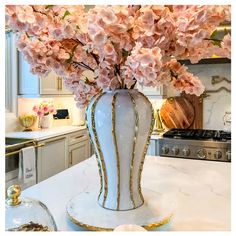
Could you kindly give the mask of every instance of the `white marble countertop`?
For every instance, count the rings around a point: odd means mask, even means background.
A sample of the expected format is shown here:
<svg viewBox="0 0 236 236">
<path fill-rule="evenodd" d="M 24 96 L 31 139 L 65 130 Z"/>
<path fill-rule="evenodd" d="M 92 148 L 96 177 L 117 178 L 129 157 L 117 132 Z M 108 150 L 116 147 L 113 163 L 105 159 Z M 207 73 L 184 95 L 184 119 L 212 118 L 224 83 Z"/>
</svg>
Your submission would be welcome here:
<svg viewBox="0 0 236 236">
<path fill-rule="evenodd" d="M 153 156 L 148 156 L 145 160 L 142 181 L 142 187 L 156 192 L 160 194 L 165 194 L 169 199 L 175 203 L 174 216 L 170 224 L 169 230 L 178 231 L 190 230 L 195 231 L 207 230 L 216 231 L 221 230 L 225 231 L 231 228 L 231 167 L 231 163 L 222 162 L 198 160 L 177 159 L 173 158 Z M 71 198 L 77 194 L 95 189 L 99 192 L 99 181 L 97 164 L 95 158 L 96 157 L 92 157 L 38 184 L 23 191 L 22 195 L 34 198 L 40 200 L 46 204 L 54 217 L 59 230 L 67 231 L 78 230 L 84 230 L 69 221 L 66 215 L 66 205 Z"/>
<path fill-rule="evenodd" d="M 57 126 L 59 127 L 54 127 L 46 129 L 40 129 L 35 131 L 23 132 L 21 131 L 17 132 L 13 132 L 5 133 L 5 137 L 14 138 L 35 139 L 33 140 L 39 141 L 57 136 L 62 135 L 81 130 L 86 129 L 86 127 L 84 126 Z"/>
</svg>

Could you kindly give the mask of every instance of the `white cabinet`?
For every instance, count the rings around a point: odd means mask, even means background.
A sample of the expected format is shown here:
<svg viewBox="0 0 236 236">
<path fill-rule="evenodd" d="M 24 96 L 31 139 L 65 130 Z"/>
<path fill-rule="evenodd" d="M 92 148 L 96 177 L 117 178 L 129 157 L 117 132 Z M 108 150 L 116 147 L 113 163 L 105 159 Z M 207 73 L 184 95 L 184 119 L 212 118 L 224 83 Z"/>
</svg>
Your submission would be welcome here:
<svg viewBox="0 0 236 236">
<path fill-rule="evenodd" d="M 147 155 L 156 156 L 156 140 L 150 140 L 150 143 L 148 148 Z"/>
<path fill-rule="evenodd" d="M 45 145 L 39 148 L 38 147 L 37 158 L 37 172 L 38 182 L 40 182 L 68 168 L 68 147 L 67 140 L 66 136 L 61 136 L 55 138 L 49 139 L 39 142 L 39 146 L 40 144 Z"/>
<path fill-rule="evenodd" d="M 58 76 L 55 72 L 51 72 L 45 77 L 40 78 L 40 94 L 43 95 L 69 95 L 73 93 L 71 92 L 65 88 L 65 86 L 63 82 L 63 78 Z"/>
<path fill-rule="evenodd" d="M 76 164 L 77 164 L 91 156 L 90 149 L 90 145 L 88 133 L 87 128 L 82 130 L 78 131 L 48 139 L 46 139 L 37 143 L 41 147 L 37 148 L 37 181 L 40 182 Z"/>
<path fill-rule="evenodd" d="M 29 96 L 38 97 L 42 95 L 72 95 L 72 92 L 65 88 L 65 86 L 63 82 L 63 78 L 58 76 L 55 72 L 51 72 L 45 77 L 38 78 L 40 77 L 36 75 L 35 75 L 30 72 L 30 66 L 26 60 L 24 58 L 23 54 L 19 52 L 18 53 L 18 62 L 19 60 L 18 69 L 18 79 L 19 77 L 18 86 L 18 94 L 24 97 L 25 96 Z"/>
<path fill-rule="evenodd" d="M 147 155 L 155 156 L 159 156 L 159 139 L 151 139 L 150 142 L 150 144 L 148 148 Z"/>
<path fill-rule="evenodd" d="M 76 144 L 72 145 L 69 146 L 69 167 L 79 163 L 88 158 L 89 156 L 89 145 L 88 140 L 84 141 L 83 141 Z"/>
<path fill-rule="evenodd" d="M 90 157 L 91 156 L 90 153 L 89 139 L 88 135 L 87 130 L 83 130 L 83 131 L 76 132 L 70 135 L 69 138 L 69 167 L 79 163 L 84 160 Z"/>
<path fill-rule="evenodd" d="M 154 87 L 148 87 L 142 86 L 138 84 L 137 85 L 137 89 L 145 95 L 148 96 L 155 96 L 163 98 L 166 97 L 167 93 L 167 90 L 165 86 L 163 85 L 162 85 L 158 87 L 152 88 Z"/>
<path fill-rule="evenodd" d="M 22 53 L 19 53 L 18 55 L 18 59 L 19 63 L 18 66 L 19 66 L 18 70 L 19 76 L 18 75 L 19 81 L 18 94 L 21 95 L 33 95 L 38 96 L 39 94 L 39 78 L 38 76 L 31 73 L 30 70 L 30 66 L 26 60 L 24 58 Z"/>
</svg>

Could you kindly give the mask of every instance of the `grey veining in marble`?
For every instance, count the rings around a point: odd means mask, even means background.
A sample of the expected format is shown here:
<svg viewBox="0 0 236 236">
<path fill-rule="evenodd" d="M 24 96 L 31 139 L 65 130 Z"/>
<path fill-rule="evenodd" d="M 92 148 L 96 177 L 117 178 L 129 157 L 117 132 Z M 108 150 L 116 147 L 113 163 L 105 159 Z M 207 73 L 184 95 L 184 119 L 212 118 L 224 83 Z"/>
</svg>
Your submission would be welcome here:
<svg viewBox="0 0 236 236">
<path fill-rule="evenodd" d="M 226 112 L 231 112 L 231 93 L 224 90 L 219 91 L 221 92 L 213 93 L 209 93 L 209 97 L 204 98 L 203 105 L 203 129 L 231 130 L 231 127 L 224 124 L 223 118 Z M 215 84 L 211 84 L 212 76 L 218 76 L 228 78 L 226 79 L 231 80 L 231 66 L 230 62 L 225 64 L 209 64 L 189 65 L 188 67 L 190 72 L 199 77 L 204 85 L 206 90 L 216 90 L 223 86 L 228 89 L 231 89 L 231 83 L 227 83 L 224 79 L 222 82 Z M 152 102 L 155 108 L 156 109 L 161 107 L 163 99 L 158 98 L 152 98 Z M 179 96 L 180 93 L 173 90 L 167 88 L 167 97 Z"/>
<path fill-rule="evenodd" d="M 167 200 L 174 204 L 174 215 L 169 230 L 178 231 L 190 230 L 195 231 L 208 230 L 215 231 L 230 230 L 231 226 L 231 163 L 211 161 L 193 160 L 148 156 L 145 160 L 142 181 L 142 187 L 154 191 L 160 195 L 164 195 Z M 84 192 L 94 190 L 99 191 L 99 180 L 96 162 L 94 157 L 91 158 L 60 173 L 24 191 L 22 195 L 38 199 L 45 203 L 55 218 L 59 230 L 84 230 L 76 227 L 67 220 L 65 209 L 67 204 L 72 197 Z"/>
<path fill-rule="evenodd" d="M 209 93 L 209 97 L 204 98 L 203 109 L 203 129 L 218 129 L 225 130 L 229 129 L 224 123 L 223 117 L 227 111 L 231 112 L 231 93 L 223 90 L 216 93 Z M 204 85 L 206 90 L 216 90 L 220 88 L 220 87 L 224 87 L 231 90 L 231 84 L 225 81 L 215 84 L 211 84 L 212 76 L 218 76 L 228 78 L 226 79 L 231 80 L 231 64 L 227 64 L 217 64 L 197 65 L 193 65 L 189 66 L 189 71 L 200 78 Z"/>
</svg>

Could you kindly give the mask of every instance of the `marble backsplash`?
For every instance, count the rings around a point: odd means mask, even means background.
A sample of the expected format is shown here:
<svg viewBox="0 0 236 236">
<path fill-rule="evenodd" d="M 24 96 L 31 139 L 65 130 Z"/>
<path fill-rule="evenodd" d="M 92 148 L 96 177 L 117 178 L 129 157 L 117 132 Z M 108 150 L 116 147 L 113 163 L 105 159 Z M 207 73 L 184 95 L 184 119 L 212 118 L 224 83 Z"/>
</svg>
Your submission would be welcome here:
<svg viewBox="0 0 236 236">
<path fill-rule="evenodd" d="M 231 93 L 223 89 L 221 91 L 213 93 L 206 93 L 211 96 L 203 98 L 203 128 L 206 129 L 227 130 L 231 130 Z M 231 90 L 231 84 L 224 79 L 224 80 L 216 84 L 212 84 L 212 76 L 219 76 L 220 78 L 224 77 L 231 82 L 231 63 L 226 63 L 224 64 L 206 64 L 192 65 L 188 66 L 190 72 L 199 77 L 201 81 L 202 81 L 204 85 L 206 90 L 217 90 L 221 88 L 221 87 L 225 87 L 226 89 Z M 151 97 L 151 101 L 155 108 L 160 108 L 163 101 L 163 99 Z M 178 92 L 174 92 L 173 90 L 167 89 L 167 97 L 178 96 L 179 94 Z"/>
<path fill-rule="evenodd" d="M 223 88 L 222 90 L 217 92 L 211 93 L 207 93 L 210 97 L 205 97 L 203 101 L 203 129 L 214 129 L 231 130 L 230 120 L 231 106 L 231 92 L 226 91 L 231 89 L 231 83 L 226 81 L 228 80 L 231 82 L 231 63 L 226 64 L 213 64 L 197 65 L 193 65 L 189 66 L 189 70 L 194 74 L 199 77 L 205 86 L 206 91 L 209 90 L 214 91 Z M 215 84 L 212 84 L 212 76 L 219 76 L 219 78 L 223 78 L 227 79 Z M 223 89 L 226 88 L 227 90 Z"/>
</svg>

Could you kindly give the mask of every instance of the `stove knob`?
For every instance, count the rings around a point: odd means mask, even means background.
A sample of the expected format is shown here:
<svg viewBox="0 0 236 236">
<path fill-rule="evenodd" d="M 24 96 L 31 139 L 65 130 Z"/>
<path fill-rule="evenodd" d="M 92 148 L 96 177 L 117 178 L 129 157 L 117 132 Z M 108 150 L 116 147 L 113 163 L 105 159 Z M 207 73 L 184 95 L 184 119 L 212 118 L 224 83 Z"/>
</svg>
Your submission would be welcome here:
<svg viewBox="0 0 236 236">
<path fill-rule="evenodd" d="M 168 146 L 163 146 L 162 149 L 161 149 L 163 154 L 167 154 L 169 151 L 169 150 Z"/>
<path fill-rule="evenodd" d="M 207 155 L 207 153 L 205 149 L 199 149 L 197 152 L 197 154 L 198 158 L 202 159 L 206 159 Z"/>
<path fill-rule="evenodd" d="M 178 147 L 174 147 L 172 148 L 172 152 L 174 155 L 178 155 L 179 151 L 179 148 Z"/>
<path fill-rule="evenodd" d="M 228 161 L 231 161 L 231 151 L 227 151 L 226 153 L 226 157 Z"/>
<path fill-rule="evenodd" d="M 214 155 L 215 159 L 221 159 L 222 157 L 222 152 L 220 151 L 216 151 Z"/>
<path fill-rule="evenodd" d="M 183 155 L 185 156 L 189 156 L 190 154 L 190 149 L 188 148 L 184 148 L 182 151 Z"/>
</svg>

